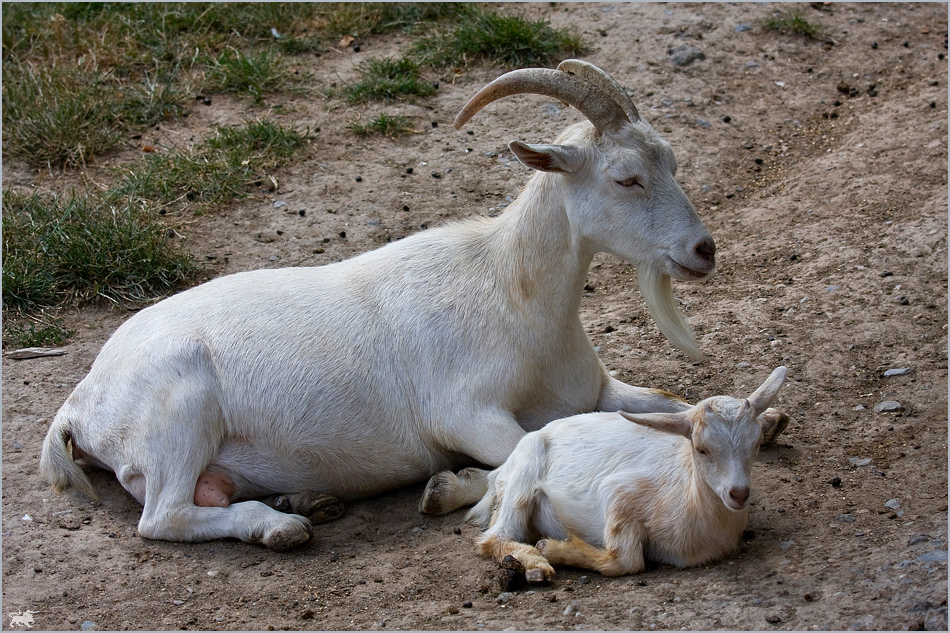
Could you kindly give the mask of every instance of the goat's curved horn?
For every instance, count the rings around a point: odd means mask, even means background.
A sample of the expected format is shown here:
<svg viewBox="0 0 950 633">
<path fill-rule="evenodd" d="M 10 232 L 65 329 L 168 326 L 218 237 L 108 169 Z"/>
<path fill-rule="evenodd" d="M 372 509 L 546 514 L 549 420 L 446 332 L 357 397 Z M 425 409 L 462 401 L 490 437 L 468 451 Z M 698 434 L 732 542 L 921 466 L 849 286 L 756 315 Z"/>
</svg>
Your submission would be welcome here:
<svg viewBox="0 0 950 633">
<path fill-rule="evenodd" d="M 561 62 L 556 69 L 572 74 L 577 75 L 598 86 L 602 91 L 611 96 L 621 106 L 630 122 L 635 122 L 641 118 L 633 102 L 617 81 L 607 73 L 598 67 L 583 60 L 571 59 Z"/>
<path fill-rule="evenodd" d="M 539 94 L 555 98 L 575 107 L 592 123 L 599 132 L 615 132 L 623 125 L 630 122 L 623 108 L 612 98 L 594 83 L 574 74 L 557 70 L 541 68 L 531 68 L 512 71 L 502 75 L 487 85 L 468 101 L 456 117 L 454 125 L 458 130 L 483 107 L 498 99 L 515 94 Z"/>
</svg>

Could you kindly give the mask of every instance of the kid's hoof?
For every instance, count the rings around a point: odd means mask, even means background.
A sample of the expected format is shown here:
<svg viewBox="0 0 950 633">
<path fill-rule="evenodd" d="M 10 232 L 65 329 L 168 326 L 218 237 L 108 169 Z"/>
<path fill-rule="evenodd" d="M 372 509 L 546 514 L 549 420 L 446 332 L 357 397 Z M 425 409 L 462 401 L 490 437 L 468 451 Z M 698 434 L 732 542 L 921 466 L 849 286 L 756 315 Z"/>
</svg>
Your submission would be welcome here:
<svg viewBox="0 0 950 633">
<path fill-rule="evenodd" d="M 528 583 L 542 583 L 546 581 L 543 570 L 536 568 L 526 570 L 525 577 Z"/>
<path fill-rule="evenodd" d="M 773 408 L 769 408 L 760 416 L 760 420 L 763 430 L 763 445 L 772 444 L 778 436 L 785 431 L 789 421 L 789 417 L 781 411 Z"/>
</svg>

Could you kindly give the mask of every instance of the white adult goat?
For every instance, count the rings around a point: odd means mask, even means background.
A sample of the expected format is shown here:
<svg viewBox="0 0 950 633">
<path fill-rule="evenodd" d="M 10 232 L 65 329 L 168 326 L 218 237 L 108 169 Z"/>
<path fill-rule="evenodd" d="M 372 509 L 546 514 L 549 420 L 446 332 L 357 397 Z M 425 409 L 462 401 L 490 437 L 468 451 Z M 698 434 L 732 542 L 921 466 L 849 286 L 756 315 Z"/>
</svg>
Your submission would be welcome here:
<svg viewBox="0 0 950 633">
<path fill-rule="evenodd" d="M 748 520 L 751 465 L 765 434 L 758 417 L 770 406 L 786 377 L 786 367 L 779 367 L 745 401 L 723 396 L 709 398 L 679 413 L 590 413 L 555 421 L 523 438 L 505 464 L 488 474 L 488 492 L 466 517 L 469 522 L 487 529 L 478 541 L 478 551 L 499 561 L 511 554 L 522 563 L 530 583 L 552 579 L 555 565 L 567 565 L 595 570 L 609 576 L 641 572 L 647 560 L 687 567 L 717 559 L 736 549 Z M 534 547 L 523 542 L 547 536 Z"/>
<path fill-rule="evenodd" d="M 539 171 L 505 213 L 496 218 L 476 218 L 427 231 L 342 262 L 321 267 L 261 270 L 222 277 L 178 294 L 136 314 L 113 333 L 89 371 L 59 411 L 44 442 L 40 471 L 58 492 L 71 484 L 93 498 L 97 494 L 67 448 L 114 472 L 123 487 L 144 505 L 138 532 L 147 538 L 183 541 L 233 537 L 283 550 L 308 540 L 312 519 L 340 513 L 339 500 L 363 497 L 425 479 L 439 470 L 479 462 L 493 467 L 502 464 L 525 433 L 563 416 L 594 410 L 677 411 L 686 404 L 667 393 L 629 386 L 607 376 L 577 316 L 588 267 L 596 251 L 609 251 L 638 266 L 641 291 L 665 334 L 692 357 L 700 356 L 690 331 L 676 310 L 668 279 L 701 279 L 714 269 L 714 242 L 674 178 L 675 162 L 671 149 L 638 114 L 632 102 L 607 74 L 586 62 L 569 60 L 556 69 L 526 69 L 504 74 L 479 92 L 455 119 L 457 128 L 490 101 L 515 93 L 541 93 L 574 105 L 592 122 L 572 125 L 553 145 L 509 144 L 522 163 Z M 277 493 L 294 514 L 281 513 L 254 499 Z"/>
</svg>

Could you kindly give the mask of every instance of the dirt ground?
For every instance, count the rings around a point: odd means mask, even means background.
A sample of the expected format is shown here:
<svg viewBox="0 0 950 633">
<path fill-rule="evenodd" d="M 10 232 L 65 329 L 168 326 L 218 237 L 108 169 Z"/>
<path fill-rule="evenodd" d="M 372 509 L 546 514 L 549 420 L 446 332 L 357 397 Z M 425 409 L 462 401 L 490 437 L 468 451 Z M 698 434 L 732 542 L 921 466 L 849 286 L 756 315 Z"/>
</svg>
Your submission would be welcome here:
<svg viewBox="0 0 950 633">
<path fill-rule="evenodd" d="M 92 473 L 102 503 L 52 494 L 37 473 L 41 441 L 55 412 L 128 312 L 102 307 L 69 310 L 65 324 L 78 330 L 61 357 L 3 362 L 3 625 L 10 627 L 9 612 L 35 610 L 35 629 L 858 629 L 947 629 L 947 199 L 947 4 L 795 4 L 827 31 L 821 42 L 763 32 L 758 20 L 789 4 L 544 4 L 516 8 L 581 33 L 592 46 L 584 58 L 604 68 L 631 90 L 641 112 L 672 145 L 680 163 L 679 179 L 717 241 L 719 268 L 706 282 L 674 285 L 709 360 L 695 365 L 660 336 L 637 293 L 633 267 L 609 256 L 595 258 L 581 316 L 607 367 L 628 383 L 666 389 L 694 400 L 717 394 L 746 395 L 778 364 L 790 368 L 780 406 L 792 419 L 778 445 L 763 450 L 754 468 L 750 535 L 736 555 L 715 564 L 684 570 L 661 566 L 632 577 L 611 578 L 566 568 L 552 585 L 502 594 L 493 563 L 474 554 L 475 528 L 465 525 L 463 510 L 438 519 L 416 513 L 422 485 L 349 504 L 342 518 L 317 528 L 311 543 L 283 555 L 236 541 L 187 544 L 147 541 L 136 534 L 140 508 L 108 472 Z M 440 83 L 438 95 L 410 105 L 352 107 L 319 96 L 319 89 L 354 78 L 360 60 L 403 52 L 409 36 L 364 37 L 357 53 L 351 47 L 300 60 L 302 71 L 312 73 L 313 95 L 270 99 L 267 106 L 221 97 L 131 143 L 170 145 L 217 125 L 266 114 L 317 129 L 306 159 L 273 174 L 280 185 L 219 213 L 196 217 L 186 212 L 170 220 L 189 251 L 208 263 L 207 277 L 264 267 L 326 264 L 454 218 L 501 212 L 531 174 L 505 148 L 510 139 L 548 143 L 580 114 L 542 96 L 518 96 L 490 105 L 460 132 L 450 125 L 460 106 L 499 70 L 481 66 L 430 77 Z M 356 138 L 345 126 L 383 110 L 414 117 L 416 133 L 397 140 Z M 61 187 L 61 177 L 6 164 L 4 186 Z M 684 44 L 700 50 L 705 58 L 676 66 L 669 52 Z M 876 411 L 887 400 L 901 403 L 897 411 Z"/>
</svg>

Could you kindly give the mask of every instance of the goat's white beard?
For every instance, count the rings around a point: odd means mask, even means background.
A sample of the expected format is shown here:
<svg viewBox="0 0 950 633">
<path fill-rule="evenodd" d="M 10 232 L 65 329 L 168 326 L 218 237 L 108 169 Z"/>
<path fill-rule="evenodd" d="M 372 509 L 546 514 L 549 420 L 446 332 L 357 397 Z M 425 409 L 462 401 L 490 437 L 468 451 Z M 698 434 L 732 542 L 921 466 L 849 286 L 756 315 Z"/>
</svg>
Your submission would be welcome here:
<svg viewBox="0 0 950 633">
<path fill-rule="evenodd" d="M 670 276 L 660 271 L 655 265 L 645 265 L 638 268 L 638 282 L 640 291 L 649 310 L 661 331 L 668 340 L 693 360 L 699 361 L 705 358 L 699 348 L 691 328 L 682 313 L 677 309 L 672 289 Z"/>
</svg>

